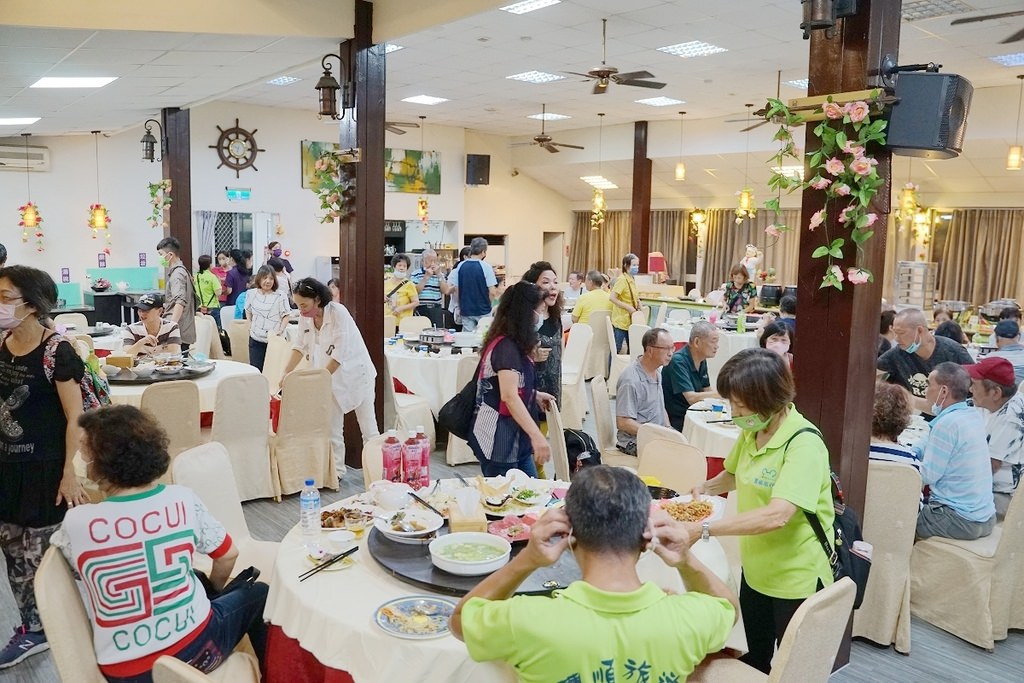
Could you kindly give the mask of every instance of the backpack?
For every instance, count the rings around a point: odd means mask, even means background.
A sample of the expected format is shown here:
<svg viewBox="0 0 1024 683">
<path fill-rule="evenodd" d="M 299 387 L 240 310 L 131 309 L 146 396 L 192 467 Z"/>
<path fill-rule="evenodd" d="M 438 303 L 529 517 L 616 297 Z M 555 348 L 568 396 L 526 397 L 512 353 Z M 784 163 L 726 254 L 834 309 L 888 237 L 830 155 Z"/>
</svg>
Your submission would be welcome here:
<svg viewBox="0 0 1024 683">
<path fill-rule="evenodd" d="M 86 411 L 111 404 L 109 383 L 99 374 L 99 362 L 95 355 L 91 355 L 88 361 L 84 361 L 85 371 L 79 384 L 83 401 L 83 410 Z M 48 381 L 53 382 L 56 348 L 61 341 L 70 341 L 58 334 L 53 334 L 45 342 L 43 361 L 44 372 Z"/>
<path fill-rule="evenodd" d="M 601 464 L 600 451 L 593 439 L 589 434 L 581 430 L 565 428 L 564 433 L 564 438 L 568 455 L 569 472 L 571 476 L 580 471 L 582 468 Z"/>
</svg>

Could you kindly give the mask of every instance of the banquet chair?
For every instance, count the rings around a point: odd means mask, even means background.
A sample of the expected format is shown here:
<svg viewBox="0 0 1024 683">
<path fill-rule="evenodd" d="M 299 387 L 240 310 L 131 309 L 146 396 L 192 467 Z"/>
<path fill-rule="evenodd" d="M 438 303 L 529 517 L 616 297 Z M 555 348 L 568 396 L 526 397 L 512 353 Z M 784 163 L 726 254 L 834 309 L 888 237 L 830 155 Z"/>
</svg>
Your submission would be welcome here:
<svg viewBox="0 0 1024 683">
<path fill-rule="evenodd" d="M 650 325 L 633 323 L 628 330 L 629 356 L 631 361 L 639 358 L 643 353 L 642 339 L 645 333 L 651 329 Z"/>
<path fill-rule="evenodd" d="M 585 365 L 593 337 L 593 331 L 588 325 L 579 325 L 569 329 L 568 338 L 562 357 L 561 385 L 562 417 L 566 426 L 573 429 L 582 429 L 584 416 L 588 407 L 585 382 Z"/>
<path fill-rule="evenodd" d="M 707 479 L 707 462 L 703 453 L 693 446 L 682 443 L 675 439 L 654 438 L 646 439 L 642 450 L 638 444 L 638 460 L 637 467 L 639 476 L 652 476 L 658 479 L 662 485 L 681 493 L 687 493 Z"/>
<path fill-rule="evenodd" d="M 423 426 L 431 445 L 431 449 L 435 448 L 436 438 L 433 415 L 429 403 L 425 398 L 411 394 L 398 393 L 394 391 L 394 384 L 388 363 L 385 358 L 384 369 L 385 401 L 390 401 L 394 411 L 395 419 L 392 427 L 385 425 L 385 432 L 389 427 L 398 430 L 400 437 L 404 440 L 410 430 L 418 426 Z"/>
<path fill-rule="evenodd" d="M 181 452 L 199 445 L 202 441 L 200 425 L 200 402 L 198 386 L 193 380 L 172 380 L 150 384 L 146 387 L 141 398 L 140 409 L 150 414 L 166 432 L 169 440 L 168 451 L 172 461 Z M 169 471 L 160 481 L 166 483 L 172 482 Z"/>
<path fill-rule="evenodd" d="M 620 354 L 618 349 L 615 344 L 613 327 L 609 317 L 606 323 L 606 333 L 611 351 L 611 364 L 607 378 L 608 394 L 613 397 L 615 396 L 617 382 L 620 375 L 629 365 L 631 359 L 629 354 Z"/>
<path fill-rule="evenodd" d="M 284 379 L 278 431 L 270 435 L 271 473 L 276 495 L 295 493 L 303 489 L 305 479 L 313 479 L 316 487 L 337 490 L 339 485 L 335 469 L 335 463 L 330 440 L 333 405 L 330 374 L 324 369 L 305 369 L 291 373 Z"/>
<path fill-rule="evenodd" d="M 285 337 L 277 334 L 269 334 L 268 343 L 262 375 L 266 378 L 269 392 L 275 393 L 281 384 L 285 368 L 291 355 L 292 346 Z"/>
<path fill-rule="evenodd" d="M 990 536 L 970 541 L 933 537 L 917 541 L 912 551 L 910 565 L 910 607 L 913 615 L 974 645 L 992 651 L 996 641 L 1006 639 L 1008 628 L 1020 628 L 1024 625 L 1021 613 L 1011 614 L 1011 605 L 1021 600 L 1017 586 L 1020 563 L 1024 553 L 1024 495 L 1014 495 L 1003 523 L 996 526 Z"/>
<path fill-rule="evenodd" d="M 588 321 L 593 333 L 593 337 L 587 361 L 586 380 L 599 376 L 606 379 L 608 374 L 609 357 L 611 350 L 606 330 L 609 313 L 605 311 L 595 311 L 590 314 Z"/>
<path fill-rule="evenodd" d="M 214 337 L 218 337 L 216 323 L 211 316 L 197 313 L 194 320 L 195 325 L 196 339 L 195 343 L 191 345 L 189 349 L 190 353 L 199 352 L 211 357 L 211 349 Z"/>
<path fill-rule="evenodd" d="M 76 332 L 84 335 L 84 330 L 90 326 L 87 317 L 81 313 L 63 313 L 55 316 L 53 320 L 55 326 L 68 325 L 73 325 L 74 327 L 69 329 L 69 332 Z"/>
<path fill-rule="evenodd" d="M 364 485 L 364 489 L 368 491 L 372 483 L 383 479 L 383 470 L 382 447 L 387 437 L 387 434 L 382 434 L 367 441 L 363 446 L 361 460 L 361 467 Z"/>
<path fill-rule="evenodd" d="M 912 467 L 898 463 L 871 461 L 868 465 L 866 496 L 864 505 L 863 530 L 864 538 L 873 545 L 873 561 L 862 604 L 854 614 L 853 635 L 887 646 L 894 643 L 897 652 L 909 654 L 911 645 L 910 560 L 913 549 L 921 486 L 920 474 Z"/>
<path fill-rule="evenodd" d="M 233 320 L 225 324 L 230 341 L 231 349 L 231 360 L 244 363 L 249 363 L 249 355 L 248 351 L 250 322 L 251 321 L 247 320 Z"/>
<path fill-rule="evenodd" d="M 387 338 L 394 336 L 397 330 L 397 318 L 392 315 L 386 315 L 384 318 L 384 337 Z"/>
<path fill-rule="evenodd" d="M 717 536 L 718 540 L 728 560 L 730 568 L 730 579 L 729 586 L 737 596 L 740 589 L 739 578 L 742 572 L 742 566 L 740 554 L 740 536 Z M 725 505 L 723 513 L 723 518 L 735 517 L 738 513 L 738 496 L 735 490 L 729 492 L 725 500 Z"/>
<path fill-rule="evenodd" d="M 76 342 L 76 347 L 78 342 L 80 342 L 86 346 L 90 354 L 95 352 L 95 342 L 91 336 L 84 334 L 72 334 L 69 338 Z"/>
<path fill-rule="evenodd" d="M 450 465 L 477 462 L 476 458 L 466 441 L 452 434 L 449 434 L 446 451 L 446 463 Z M 478 355 L 466 355 L 461 358 L 457 367 L 457 379 L 456 386 L 458 391 L 475 378 L 475 375 L 480 358 Z"/>
<path fill-rule="evenodd" d="M 649 325 L 650 319 L 649 317 L 650 313 L 650 308 L 646 306 L 641 306 L 638 311 L 631 314 L 631 324 Z"/>
<path fill-rule="evenodd" d="M 668 308 L 667 303 L 662 303 L 658 308 L 658 310 L 655 321 L 654 326 L 657 327 L 661 327 L 665 320 L 667 316 L 668 312 Z"/>
<path fill-rule="evenodd" d="M 241 501 L 275 496 L 275 487 L 272 480 L 269 449 L 269 410 L 268 383 L 264 376 L 253 373 L 224 378 L 217 386 L 213 422 L 209 441 L 222 444 L 227 453 Z"/>
<path fill-rule="evenodd" d="M 400 321 L 398 327 L 398 331 L 404 335 L 417 337 L 422 330 L 432 327 L 429 317 L 414 315 L 405 318 Z"/>
<path fill-rule="evenodd" d="M 252 538 L 243 511 L 236 480 L 226 448 L 218 442 L 210 442 L 184 452 L 172 463 L 174 482 L 192 490 L 207 508 L 211 516 L 224 526 L 239 554 L 234 566 L 235 574 L 252 565 L 260 570 L 260 579 L 270 585 L 273 575 L 277 554 L 280 546 L 278 542 L 261 541 Z M 213 567 L 207 556 L 196 554 L 195 558 Z"/>
<path fill-rule="evenodd" d="M 635 469 L 638 463 L 638 458 L 624 453 L 618 450 L 615 445 L 615 421 L 605 383 L 599 376 L 591 380 L 591 387 L 598 446 L 600 450 L 602 464 L 625 467 Z"/>
<path fill-rule="evenodd" d="M 731 657 L 713 659 L 702 664 L 686 679 L 688 683 L 825 683 L 829 679 L 852 609 L 857 587 L 850 578 L 845 577 L 806 599 L 795 612 L 783 637 L 773 660 L 771 674 L 767 675 Z"/>
<path fill-rule="evenodd" d="M 707 294 L 705 299 L 707 303 L 713 306 L 717 306 L 723 302 L 724 296 L 724 291 L 720 289 L 715 289 Z"/>
<path fill-rule="evenodd" d="M 222 327 L 226 327 L 234 318 L 236 306 L 234 305 L 222 305 L 220 309 L 221 317 L 221 323 Z"/>
<path fill-rule="evenodd" d="M 668 314 L 668 319 L 680 323 L 687 323 L 691 318 L 691 313 L 688 309 L 680 308 L 675 308 Z"/>
<path fill-rule="evenodd" d="M 257 683 L 261 680 L 258 661 L 254 655 L 237 649 L 210 674 L 205 674 L 186 663 L 170 655 L 163 655 L 156 660 L 152 669 L 154 683 L 206 683 L 212 681 L 229 681 L 233 683 Z"/>
<path fill-rule="evenodd" d="M 564 427 L 561 415 L 556 405 L 552 404 L 550 408 L 546 413 L 546 418 L 548 426 L 548 437 L 551 447 L 551 455 L 555 480 L 569 483 L 571 474 L 568 458 L 568 452 L 564 436 Z"/>
<path fill-rule="evenodd" d="M 685 444 L 689 443 L 685 436 L 680 432 L 672 428 L 649 423 L 640 425 L 637 436 L 637 448 L 638 454 L 643 452 L 645 445 L 649 440 L 657 438 L 663 439 L 674 443 Z"/>
<path fill-rule="evenodd" d="M 70 566 L 57 546 L 49 546 L 35 574 L 34 588 L 39 614 L 44 626 L 52 657 L 61 680 L 65 683 L 105 683 L 106 679 L 98 668 L 93 643 L 92 625 Z"/>
</svg>

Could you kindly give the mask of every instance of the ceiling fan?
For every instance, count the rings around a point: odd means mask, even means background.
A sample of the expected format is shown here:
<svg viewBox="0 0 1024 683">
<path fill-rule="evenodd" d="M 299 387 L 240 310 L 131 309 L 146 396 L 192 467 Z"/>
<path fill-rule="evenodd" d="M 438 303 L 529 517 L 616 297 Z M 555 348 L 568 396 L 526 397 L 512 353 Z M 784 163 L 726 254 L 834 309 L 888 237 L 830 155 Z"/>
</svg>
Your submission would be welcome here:
<svg viewBox="0 0 1024 683">
<path fill-rule="evenodd" d="M 386 131 L 399 135 L 404 135 L 407 131 L 403 129 L 405 128 L 415 129 L 420 127 L 418 123 L 404 122 L 397 122 L 385 121 L 384 126 Z"/>
<path fill-rule="evenodd" d="M 611 82 L 621 85 L 658 89 L 665 87 L 665 83 L 647 80 L 655 76 L 647 71 L 638 71 L 623 73 L 619 73 L 618 69 L 606 64 L 607 52 L 607 19 L 602 19 L 602 45 L 603 55 L 601 65 L 592 69 L 586 73 L 567 71 L 566 73 L 585 77 L 586 79 L 596 81 L 592 94 L 604 94 Z"/>
<path fill-rule="evenodd" d="M 542 105 L 541 131 L 540 134 L 533 137 L 533 142 L 514 143 L 510 146 L 529 146 L 536 145 L 541 147 L 551 153 L 557 153 L 561 151 L 557 147 L 562 147 L 581 150 L 585 149 L 583 146 L 554 142 L 552 136 L 545 134 L 545 118 L 543 118 L 546 113 L 546 105 Z"/>
<path fill-rule="evenodd" d="M 951 26 L 985 21 L 1020 16 L 1024 16 L 1024 9 L 1018 11 L 1006 12 L 973 17 L 955 19 L 951 22 Z M 1024 29 L 1022 29 L 999 42 L 1002 44 L 1006 44 L 1019 41 L 1024 39 Z"/>
<path fill-rule="evenodd" d="M 746 118 L 740 119 L 728 119 L 724 121 L 727 123 L 746 123 L 749 125 L 739 132 L 747 132 L 770 122 L 763 118 L 767 110 L 764 108 L 751 112 L 750 108 L 754 105 L 745 105 L 749 108 L 746 114 Z M 780 99 L 781 95 L 781 70 L 777 70 L 777 82 L 776 99 Z M 751 124 L 751 114 L 761 120 Z M 780 121 L 771 121 L 777 123 Z"/>
</svg>

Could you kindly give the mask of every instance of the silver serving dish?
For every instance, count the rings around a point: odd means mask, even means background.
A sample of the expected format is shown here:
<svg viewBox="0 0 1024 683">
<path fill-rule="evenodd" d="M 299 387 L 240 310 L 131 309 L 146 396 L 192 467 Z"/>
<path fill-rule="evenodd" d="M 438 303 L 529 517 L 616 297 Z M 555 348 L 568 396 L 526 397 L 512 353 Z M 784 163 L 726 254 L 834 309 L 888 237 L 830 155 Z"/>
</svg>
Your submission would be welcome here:
<svg viewBox="0 0 1024 683">
<path fill-rule="evenodd" d="M 999 299 L 980 306 L 978 310 L 982 318 L 991 323 L 997 323 L 999 320 L 999 316 L 1003 309 L 1009 307 L 1018 307 L 1017 302 L 1012 299 Z"/>
<path fill-rule="evenodd" d="M 421 331 L 419 337 L 419 342 L 426 344 L 443 344 L 444 342 L 447 331 L 442 328 L 428 328 Z"/>
<path fill-rule="evenodd" d="M 936 302 L 938 307 L 945 309 L 951 313 L 956 314 L 962 313 L 970 308 L 969 302 L 956 300 L 944 300 Z"/>
</svg>

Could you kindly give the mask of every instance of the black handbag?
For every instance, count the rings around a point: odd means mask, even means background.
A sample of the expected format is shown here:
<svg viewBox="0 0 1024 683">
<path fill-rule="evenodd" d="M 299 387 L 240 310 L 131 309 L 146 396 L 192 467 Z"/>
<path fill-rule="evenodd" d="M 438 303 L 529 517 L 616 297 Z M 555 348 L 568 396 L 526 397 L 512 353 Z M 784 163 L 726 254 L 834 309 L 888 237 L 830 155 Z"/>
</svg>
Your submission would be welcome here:
<svg viewBox="0 0 1024 683">
<path fill-rule="evenodd" d="M 438 425 L 446 429 L 448 433 L 467 441 L 472 430 L 477 407 L 478 390 L 479 382 L 482 376 L 484 359 L 502 337 L 498 337 L 490 344 L 482 355 L 472 379 L 452 398 L 444 404 L 438 413 L 437 421 Z"/>
</svg>

